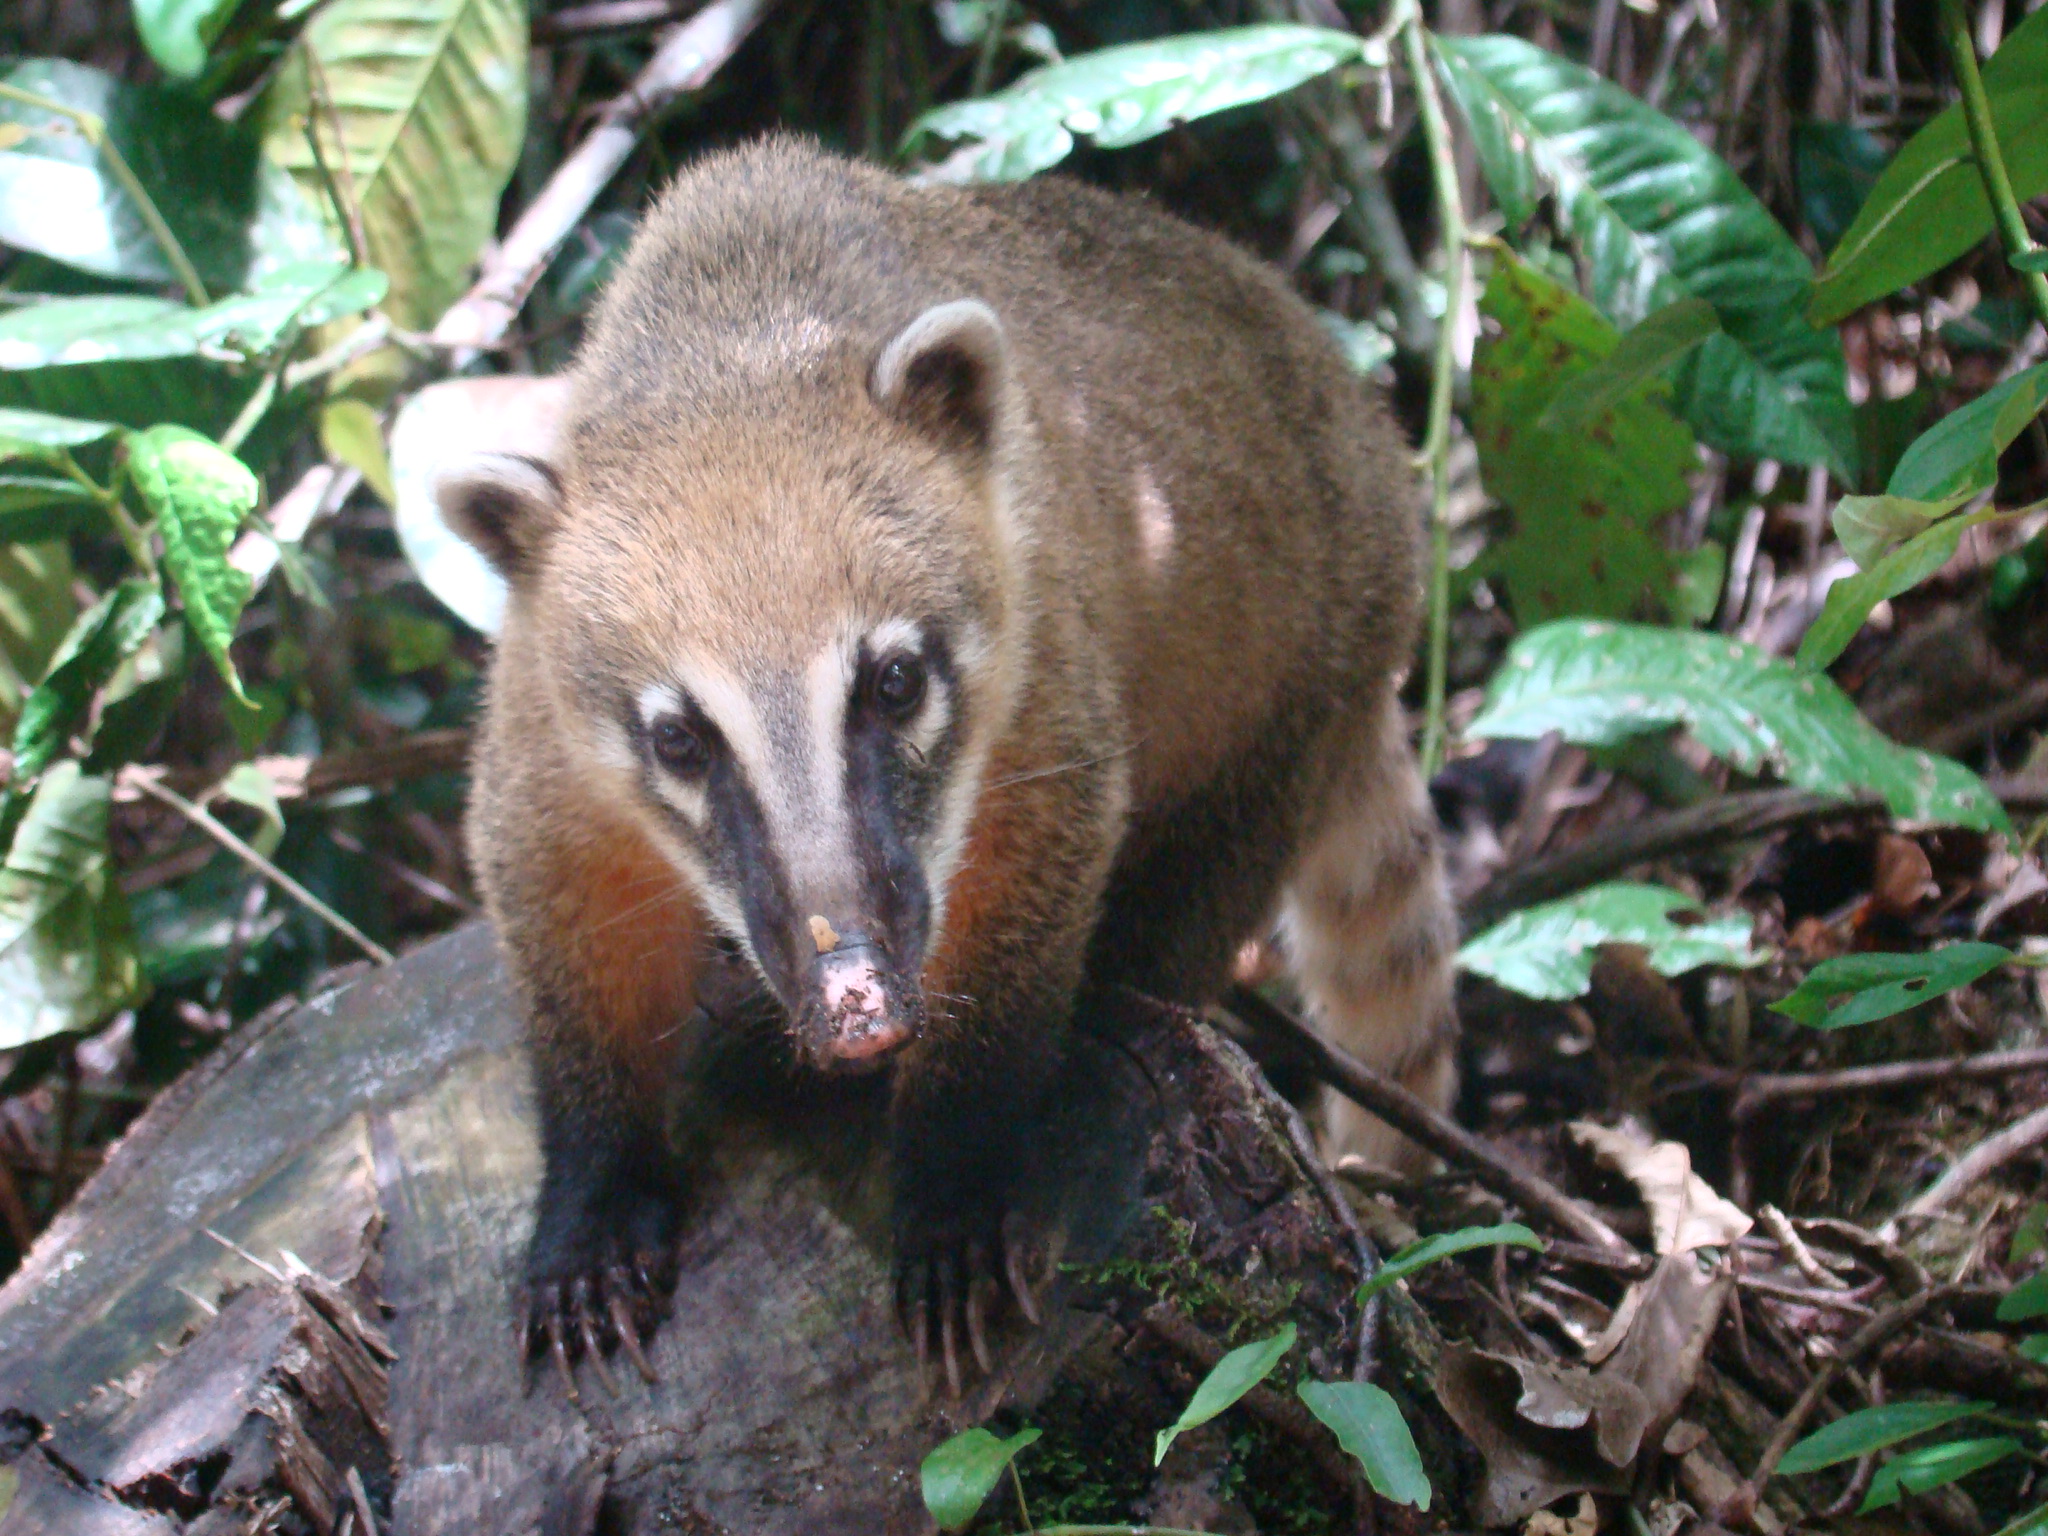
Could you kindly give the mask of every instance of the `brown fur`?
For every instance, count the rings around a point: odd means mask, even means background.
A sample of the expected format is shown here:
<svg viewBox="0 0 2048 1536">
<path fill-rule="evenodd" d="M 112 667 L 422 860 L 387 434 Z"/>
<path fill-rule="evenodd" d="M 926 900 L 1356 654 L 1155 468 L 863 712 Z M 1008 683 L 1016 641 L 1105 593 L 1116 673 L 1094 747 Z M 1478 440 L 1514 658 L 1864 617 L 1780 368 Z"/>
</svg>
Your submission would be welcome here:
<svg viewBox="0 0 2048 1536">
<path fill-rule="evenodd" d="M 1418 527 L 1403 443 L 1304 306 L 1256 261 L 1142 204 L 1057 179 L 986 189 L 916 188 L 784 139 L 711 158 L 683 175 L 648 218 L 578 362 L 558 512 L 470 522 L 515 578 L 480 747 L 470 834 L 482 886 L 532 1006 L 551 1175 L 592 1135 L 644 1135 L 660 1045 L 686 1007 L 712 924 L 659 845 L 658 815 L 594 723 L 622 682 L 656 675 L 689 647 L 795 668 L 845 612 L 972 614 L 998 654 L 963 677 L 966 720 L 1001 723 L 924 971 L 932 1022 L 895 1069 L 899 1183 L 936 1185 L 941 1207 L 983 1178 L 1052 1072 L 1078 989 L 1124 981 L 1197 1004 L 1221 990 L 1235 947 L 1285 907 L 1284 935 L 1320 1028 L 1441 1104 L 1450 1092 L 1449 920 L 1434 836 L 1388 682 L 1408 657 L 1417 618 Z M 930 306 L 972 296 L 1001 317 L 1009 377 L 985 466 L 943 393 L 878 410 L 872 374 L 886 344 Z M 1330 1148 L 1402 1156 L 1383 1129 L 1337 1113 Z"/>
</svg>

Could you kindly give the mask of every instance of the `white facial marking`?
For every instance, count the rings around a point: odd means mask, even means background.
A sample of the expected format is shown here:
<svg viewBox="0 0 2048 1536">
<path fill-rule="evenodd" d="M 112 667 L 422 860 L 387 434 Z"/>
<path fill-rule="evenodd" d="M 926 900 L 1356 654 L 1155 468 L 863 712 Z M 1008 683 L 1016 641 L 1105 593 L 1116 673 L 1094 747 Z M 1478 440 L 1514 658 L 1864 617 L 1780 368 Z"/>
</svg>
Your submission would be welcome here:
<svg viewBox="0 0 2048 1536">
<path fill-rule="evenodd" d="M 1176 537 L 1175 514 L 1148 466 L 1141 462 L 1134 471 L 1133 482 L 1136 523 L 1140 553 L 1148 570 L 1155 575 L 1161 572 L 1172 552 Z"/>
</svg>

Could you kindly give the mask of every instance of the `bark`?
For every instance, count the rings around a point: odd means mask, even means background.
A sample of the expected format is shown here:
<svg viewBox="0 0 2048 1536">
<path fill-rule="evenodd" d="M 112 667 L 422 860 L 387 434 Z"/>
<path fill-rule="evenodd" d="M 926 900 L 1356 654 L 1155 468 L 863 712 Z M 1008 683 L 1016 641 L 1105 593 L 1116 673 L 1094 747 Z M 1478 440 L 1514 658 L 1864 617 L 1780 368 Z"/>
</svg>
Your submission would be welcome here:
<svg viewBox="0 0 2048 1536">
<path fill-rule="evenodd" d="M 1046 1430 L 1024 1462 L 1038 1520 L 1154 1520 L 1226 1531 L 1366 1528 L 1375 1516 L 1343 1461 L 1305 1430 L 1291 1385 L 1305 1371 L 1332 1380 L 1364 1370 L 1353 1290 L 1371 1258 L 1347 1205 L 1305 1152 L 1300 1124 L 1236 1047 L 1185 1014 L 1136 1004 L 1091 1023 L 1046 1139 L 1058 1151 L 1037 1195 L 1061 1249 L 1043 1328 L 1003 1327 L 996 1372 L 955 1402 L 921 1399 L 913 1357 L 891 1318 L 874 1094 L 858 1091 L 780 1109 L 733 1105 L 715 1136 L 714 1174 L 688 1229 L 674 1308 L 649 1346 L 661 1383 L 647 1389 L 617 1360 L 618 1397 L 584 1374 L 581 1407 L 516 1346 L 511 1297 L 539 1168 L 516 1016 L 487 931 L 473 926 L 250 1025 L 154 1104 L 0 1293 L 0 1536 L 254 1531 L 547 1532 L 891 1533 L 928 1531 L 916 1470 L 928 1449 L 970 1423 Z M 1293 1321 L 1302 1339 L 1265 1396 L 1181 1441 L 1155 1474 L 1149 1447 L 1216 1353 Z M 1434 1330 L 1406 1313 L 1386 1333 L 1384 1382 L 1405 1400 L 1432 1461 L 1452 1444 L 1403 1382 L 1426 1379 Z M 1382 1528 L 1414 1518 L 1381 1506 Z"/>
</svg>

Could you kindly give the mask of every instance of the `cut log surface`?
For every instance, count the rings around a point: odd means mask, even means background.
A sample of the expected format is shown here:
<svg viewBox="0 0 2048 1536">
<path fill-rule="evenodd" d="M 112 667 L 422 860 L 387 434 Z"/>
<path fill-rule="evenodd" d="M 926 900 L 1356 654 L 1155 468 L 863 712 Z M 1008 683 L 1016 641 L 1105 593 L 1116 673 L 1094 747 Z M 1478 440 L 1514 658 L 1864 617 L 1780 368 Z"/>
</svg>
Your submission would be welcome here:
<svg viewBox="0 0 2048 1536">
<path fill-rule="evenodd" d="M 1035 1201 L 1052 1250 L 1045 1326 L 1003 1325 L 994 1377 L 928 1393 L 890 1311 L 885 1186 L 872 1090 L 724 1113 L 681 1253 L 679 1289 L 649 1351 L 661 1381 L 650 1389 L 614 1356 L 615 1397 L 584 1367 L 580 1403 L 519 1347 L 511 1298 L 540 1167 L 516 1010 L 489 931 L 472 926 L 249 1025 L 154 1104 L 0 1292 L 0 1536 L 377 1530 L 416 1533 L 730 1532 L 758 1536 L 928 1532 L 916 1469 L 933 1445 L 969 1423 L 1040 1424 L 1087 1455 L 1110 1455 L 1100 1425 L 1130 1426 L 1133 1448 L 1170 1420 L 1214 1353 L 1294 1320 L 1303 1336 L 1288 1369 L 1334 1379 L 1361 1369 L 1355 1286 L 1371 1256 L 1330 1180 L 1306 1156 L 1299 1122 L 1233 1044 L 1182 1013 L 1135 1003 L 1110 1035 L 1086 1030 L 1043 1143 L 1053 1149 Z M 1135 1490 L 1092 1518 L 1258 1523 L 1215 1493 L 1220 1465 L 1247 1452 L 1212 1429 L 1185 1436 L 1157 1475 L 1134 1451 Z M 1246 1400 L 1268 1458 L 1342 1531 L 1370 1517 L 1339 1456 L 1302 1434 L 1291 1391 Z"/>
</svg>

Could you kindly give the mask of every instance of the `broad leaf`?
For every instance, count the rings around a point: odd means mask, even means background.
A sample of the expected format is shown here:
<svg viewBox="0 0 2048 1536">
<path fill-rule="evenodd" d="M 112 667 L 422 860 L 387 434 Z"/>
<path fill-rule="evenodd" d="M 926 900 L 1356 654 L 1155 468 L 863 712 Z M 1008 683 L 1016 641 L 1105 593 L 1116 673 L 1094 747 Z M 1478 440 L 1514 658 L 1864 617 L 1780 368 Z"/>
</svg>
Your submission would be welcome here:
<svg viewBox="0 0 2048 1536">
<path fill-rule="evenodd" d="M 102 441 L 119 429 L 109 423 L 82 421 L 29 410 L 0 408 L 0 460 L 25 459 L 48 464 L 61 464 L 64 451 Z"/>
<path fill-rule="evenodd" d="M 1972 153 L 1962 106 L 1957 102 L 1930 121 L 1913 136 L 1880 175 L 1855 220 L 1833 251 L 1813 290 L 1808 312 L 1816 324 L 1833 324 L 1860 307 L 1925 277 L 1962 255 L 1993 231 L 1993 218 Z M 2001 149 L 2016 195 L 2024 201 L 2048 191 L 2048 13 L 2037 11 L 2016 27 L 1981 71 Z"/>
<path fill-rule="evenodd" d="M 924 1457 L 920 1470 L 922 1498 L 928 1511 L 943 1531 L 961 1531 L 969 1525 L 1016 1455 L 1041 1437 L 1041 1430 L 1029 1427 L 1008 1438 L 999 1438 L 984 1428 L 972 1428 L 950 1438 Z"/>
<path fill-rule="evenodd" d="M 54 299 L 0 315 L 0 369 L 14 370 L 188 357 L 224 349 L 254 356 L 268 351 L 290 333 L 366 309 L 384 297 L 384 276 L 373 269 L 349 269 L 334 263 L 316 262 L 283 267 L 253 291 L 199 309 L 143 296 Z"/>
<path fill-rule="evenodd" d="M 1913 588 L 1940 570 L 1953 556 L 1965 531 L 1996 514 L 1989 511 L 1961 518 L 1950 517 L 1933 525 L 1875 561 L 1868 569 L 1831 584 L 1821 612 L 1802 639 L 1796 658 L 1799 666 L 1816 672 L 1830 665 L 1852 641 L 1877 604 Z M 1869 498 L 1888 503 L 1887 515 L 1901 508 L 1937 507 L 1941 504 L 1899 503 L 1893 498 Z M 1874 541 L 1876 536 L 1866 526 L 1861 535 Z"/>
<path fill-rule="evenodd" d="M 1912 1402 L 1883 1405 L 1853 1412 L 1796 1442 L 1781 1459 L 1776 1470 L 1789 1476 L 1807 1473 L 1861 1457 L 1930 1430 L 1992 1408 L 1989 1402 L 1940 1403 Z"/>
<path fill-rule="evenodd" d="M 1907 448 L 1890 477 L 1887 488 L 1891 495 L 1925 501 L 1962 500 L 1996 486 L 1998 457 L 2048 406 L 2048 364 L 2039 364 L 2007 379 L 1970 403 L 1945 416 Z"/>
<path fill-rule="evenodd" d="M 76 616 L 78 605 L 73 594 L 74 572 L 68 543 L 53 541 L 0 546 L 0 723 L 11 725 L 26 694 L 43 675 Z"/>
<path fill-rule="evenodd" d="M 130 438 L 129 472 L 134 485 L 156 519 L 164 543 L 165 564 L 178 587 L 188 624 L 236 696 L 246 702 L 229 653 L 235 627 L 252 587 L 249 576 L 227 563 L 226 556 L 243 519 L 255 506 L 260 493 L 254 477 L 240 461 L 203 437 L 179 427 L 158 427 Z"/>
<path fill-rule="evenodd" d="M 1537 738 L 1554 729 L 1579 746 L 1611 746 L 1646 732 L 1683 725 L 1712 752 L 1749 774 L 1771 769 L 1801 788 L 1847 796 L 1869 790 L 1882 796 L 1894 814 L 1904 819 L 1999 830 L 2010 828 L 2002 808 L 1973 772 L 1950 760 L 1892 743 L 1868 723 L 1832 681 L 1725 636 L 1618 624 L 1561 622 L 1518 636 L 1491 684 L 1483 712 L 1467 729 L 1472 738 Z"/>
<path fill-rule="evenodd" d="M 2048 1270 L 2043 1270 L 2018 1284 L 2000 1300 L 1996 1315 L 2000 1321 L 2022 1321 L 2048 1315 Z"/>
<path fill-rule="evenodd" d="M 1360 1462 L 1373 1489 L 1384 1499 L 1428 1512 L 1432 1491 L 1411 1433 L 1393 1398 L 1378 1386 L 1355 1382 L 1331 1383 L 1304 1381 L 1297 1388 L 1298 1395 L 1314 1416 L 1334 1433 L 1342 1448 Z"/>
<path fill-rule="evenodd" d="M 1155 1446 L 1155 1466 L 1161 1463 L 1174 1440 L 1183 1432 L 1214 1419 L 1265 1379 L 1295 1342 L 1297 1327 L 1291 1322 L 1269 1338 L 1236 1348 L 1222 1357 L 1197 1388 L 1180 1417 L 1172 1426 L 1158 1434 Z"/>
<path fill-rule="evenodd" d="M 1925 1493 L 1996 1463 L 2021 1450 L 2020 1442 L 2008 1436 L 1947 1443 L 1904 1452 L 1878 1469 L 1858 1513 L 1864 1514 L 1897 1504 L 1904 1495 Z"/>
<path fill-rule="evenodd" d="M 1371 45 L 1357 36 L 1322 28 L 1278 24 L 1222 29 L 1112 47 L 1034 70 L 998 94 L 942 106 L 924 114 L 910 129 L 909 144 L 926 135 L 978 142 L 964 169 L 967 180 L 1019 181 L 1058 163 L 1072 151 L 1077 133 L 1108 149 L 1135 144 L 1184 123 L 1230 108 L 1268 99 L 1332 69 L 1367 59 Z"/>
<path fill-rule="evenodd" d="M 1937 500 L 1917 500 L 1902 495 L 1846 496 L 1839 501 L 1832 516 L 1832 525 L 1847 554 L 1865 571 L 1871 570 L 1886 554 L 1929 529 L 1935 523 L 1953 513 L 1971 494 L 1967 492 Z"/>
<path fill-rule="evenodd" d="M 1680 561 L 1665 548 L 1661 525 L 1688 497 L 1686 476 L 1697 460 L 1692 434 L 1655 399 L 1662 387 L 1640 382 L 1583 428 L 1548 430 L 1541 419 L 1554 403 L 1580 394 L 1587 374 L 1617 349 L 1617 333 L 1589 304 L 1533 267 L 1509 257 L 1498 263 L 1479 307 L 1496 327 L 1479 342 L 1472 363 L 1473 427 L 1483 482 L 1515 515 L 1514 535 L 1493 548 L 1488 568 L 1504 577 L 1517 619 L 1528 625 L 1571 614 L 1621 618 L 1670 615 L 1681 607 Z"/>
<path fill-rule="evenodd" d="M 331 256 L 333 242 L 288 175 L 262 158 L 254 129 L 222 123 L 202 101 L 159 87 L 127 83 L 87 66 L 56 59 L 28 59 L 0 69 L 0 81 L 97 116 L 205 282 L 220 292 L 233 289 L 285 263 Z M 26 137 L 0 136 L 0 241 L 100 275 L 150 283 L 169 283 L 176 276 L 134 202 L 105 160 L 68 119 L 17 101 L 0 99 L 0 124 L 26 131 Z"/>
<path fill-rule="evenodd" d="M 2012 952 L 1995 944 L 1946 944 L 1923 954 L 1845 954 L 1816 966 L 1797 987 L 1772 1004 L 1772 1011 L 1819 1030 L 1838 1030 L 1899 1014 L 2011 964 Z"/>
<path fill-rule="evenodd" d="M 1996 1532 L 1993 1536 L 2048 1536 L 2048 1502 L 2037 1507 L 2019 1516 Z"/>
<path fill-rule="evenodd" d="M 71 479 L 48 476 L 0 475 L 0 544 L 65 538 L 73 531 L 102 520 L 100 499 Z"/>
<path fill-rule="evenodd" d="M 1566 430 L 1590 423 L 1636 391 L 1636 386 L 1660 378 L 1675 362 L 1721 329 L 1712 305 L 1690 296 L 1672 301 L 1623 333 L 1609 354 L 1577 379 L 1571 391 L 1559 391 L 1539 423 L 1548 430 Z"/>
<path fill-rule="evenodd" d="M 2028 1336 L 2020 1340 L 2017 1349 L 2023 1357 L 2037 1364 L 2048 1365 L 2048 1334 L 2037 1334 Z"/>
<path fill-rule="evenodd" d="M 1753 919 L 1741 912 L 1697 920 L 1683 926 L 1672 921 L 1672 912 L 1699 913 L 1698 902 L 1666 887 L 1615 881 L 1514 914 L 1465 943 L 1457 954 L 1460 966 L 1530 998 L 1562 1000 L 1583 995 L 1590 988 L 1592 971 L 1600 946 L 1618 942 L 1643 947 L 1652 966 L 1664 975 L 1677 975 L 1702 965 L 1751 966 L 1766 958 L 1750 948 Z"/>
<path fill-rule="evenodd" d="M 1516 1222 L 1491 1226 L 1469 1227 L 1421 1239 L 1406 1246 L 1387 1259 L 1358 1289 L 1357 1298 L 1361 1303 L 1420 1269 L 1447 1257 L 1478 1248 L 1512 1245 L 1543 1251 L 1544 1243 L 1528 1228 Z"/>
<path fill-rule="evenodd" d="M 89 1030 L 140 998 L 145 989 L 127 908 L 109 866 L 106 842 L 111 780 L 82 776 L 76 763 L 64 762 L 45 774 L 19 825 L 0 872 L 0 1050 L 10 1050 L 56 1034 Z"/>
<path fill-rule="evenodd" d="M 346 169 L 368 246 L 368 261 L 391 277 L 390 312 L 399 325 L 427 330 L 462 291 L 483 244 L 495 230 L 499 200 L 523 142 L 527 69 L 526 6 L 519 0 L 329 0 L 308 22 L 264 97 L 266 150 L 331 217 L 331 206 L 306 134 L 314 126 L 328 165 Z M 318 58 L 324 99 L 315 101 L 307 55 Z"/>
<path fill-rule="evenodd" d="M 1812 270 L 1796 244 L 1731 170 L 1684 127 L 1593 72 L 1511 36 L 1432 37 L 1441 73 L 1469 123 L 1482 168 L 1512 231 L 1532 221 L 1544 196 L 1555 195 L 1557 221 L 1585 254 L 1588 295 L 1609 319 L 1626 328 L 1688 294 L 1712 304 L 1722 326 L 1685 359 L 1677 381 L 1677 408 L 1707 442 L 1730 453 L 1827 466 L 1852 481 L 1856 450 L 1840 342 L 1810 325 L 1801 312 Z"/>
<path fill-rule="evenodd" d="M 1850 226 L 1891 157 L 1890 149 L 1870 130 L 1844 124 L 1810 121 L 1797 125 L 1794 135 L 1795 173 L 1802 217 L 1822 250 L 1831 250 Z"/>
<path fill-rule="evenodd" d="M 86 717 L 97 692 L 113 675 L 120 664 L 139 649 L 164 615 L 165 604 L 156 582 L 136 576 L 120 583 L 77 619 L 52 658 L 48 671 L 23 704 L 13 737 L 13 787 L 18 788 L 39 776 Z"/>
<path fill-rule="evenodd" d="M 365 483 L 389 507 L 397 507 L 397 497 L 383 433 L 374 410 L 362 400 L 344 397 L 329 401 L 321 410 L 319 429 L 321 445 L 331 460 L 354 467 L 362 476 Z"/>
<path fill-rule="evenodd" d="M 210 46 L 241 5 L 242 0 L 132 0 L 136 28 L 150 54 L 171 78 L 193 80 L 204 71 Z"/>
</svg>

